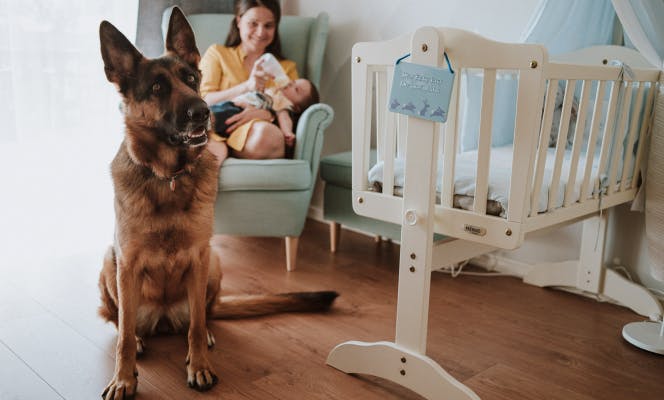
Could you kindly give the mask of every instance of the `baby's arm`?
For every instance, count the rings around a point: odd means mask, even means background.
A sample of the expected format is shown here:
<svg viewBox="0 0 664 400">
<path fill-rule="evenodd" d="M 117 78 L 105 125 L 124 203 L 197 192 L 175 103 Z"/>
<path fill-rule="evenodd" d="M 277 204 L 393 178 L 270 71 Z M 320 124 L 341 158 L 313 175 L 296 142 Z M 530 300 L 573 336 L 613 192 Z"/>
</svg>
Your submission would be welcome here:
<svg viewBox="0 0 664 400">
<path fill-rule="evenodd" d="M 250 108 L 257 108 L 253 106 L 253 105 L 246 101 L 241 99 L 234 99 L 233 98 L 232 103 L 238 107 L 245 109 Z"/>
<path fill-rule="evenodd" d="M 286 145 L 290 147 L 294 144 L 295 136 L 293 132 L 292 133 L 293 128 L 293 124 L 290 116 L 288 110 L 284 109 L 277 112 L 277 116 L 278 124 L 284 135 Z"/>
</svg>

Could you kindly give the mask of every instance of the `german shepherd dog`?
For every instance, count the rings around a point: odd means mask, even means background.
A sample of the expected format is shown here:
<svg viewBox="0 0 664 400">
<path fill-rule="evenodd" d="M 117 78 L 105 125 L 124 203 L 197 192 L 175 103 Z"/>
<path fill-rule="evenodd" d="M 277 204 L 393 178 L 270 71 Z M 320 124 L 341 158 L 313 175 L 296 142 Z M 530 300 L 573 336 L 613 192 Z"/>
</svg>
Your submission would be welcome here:
<svg viewBox="0 0 664 400">
<path fill-rule="evenodd" d="M 216 342 L 206 324 L 207 319 L 243 317 L 289 311 L 315 311 L 328 309 L 338 293 L 333 292 L 314 292 L 248 296 L 220 297 L 221 268 L 219 255 L 209 246 L 213 231 L 214 203 L 217 192 L 218 172 L 214 156 L 206 150 L 207 133 L 211 126 L 209 109 L 199 94 L 200 72 L 197 67 L 200 57 L 191 28 L 182 12 L 175 8 L 170 19 L 164 55 L 156 59 L 147 59 L 109 22 L 103 21 L 100 26 L 101 52 L 107 79 L 117 87 L 123 100 L 125 124 L 125 137 L 111 165 L 115 196 L 114 204 L 116 217 L 115 239 L 105 256 L 99 282 L 102 303 L 99 314 L 118 327 L 115 375 L 102 394 L 103 399 L 126 399 L 135 396 L 137 385 L 136 355 L 143 352 L 143 337 L 159 332 L 183 332 L 188 328 L 187 382 L 190 387 L 202 391 L 210 389 L 218 380 L 208 359 L 208 348 Z"/>
</svg>

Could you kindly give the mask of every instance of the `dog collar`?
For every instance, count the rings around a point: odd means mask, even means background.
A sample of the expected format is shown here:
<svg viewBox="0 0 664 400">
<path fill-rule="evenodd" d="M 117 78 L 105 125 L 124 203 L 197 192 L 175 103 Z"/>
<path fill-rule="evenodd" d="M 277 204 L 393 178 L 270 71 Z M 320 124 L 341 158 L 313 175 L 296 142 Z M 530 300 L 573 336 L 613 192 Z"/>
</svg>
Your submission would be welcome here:
<svg viewBox="0 0 664 400">
<path fill-rule="evenodd" d="M 182 168 L 174 173 L 169 179 L 169 177 L 165 178 L 165 179 L 169 181 L 169 187 L 172 192 L 174 192 L 176 188 L 176 180 L 188 172 L 185 168 Z M 195 160 L 196 164 L 202 157 L 202 154 L 198 154 L 198 155 Z"/>
<path fill-rule="evenodd" d="M 169 178 L 165 178 L 169 181 L 169 187 L 172 192 L 174 192 L 176 188 L 176 179 L 177 179 L 186 173 L 185 169 L 181 169 Z"/>
</svg>

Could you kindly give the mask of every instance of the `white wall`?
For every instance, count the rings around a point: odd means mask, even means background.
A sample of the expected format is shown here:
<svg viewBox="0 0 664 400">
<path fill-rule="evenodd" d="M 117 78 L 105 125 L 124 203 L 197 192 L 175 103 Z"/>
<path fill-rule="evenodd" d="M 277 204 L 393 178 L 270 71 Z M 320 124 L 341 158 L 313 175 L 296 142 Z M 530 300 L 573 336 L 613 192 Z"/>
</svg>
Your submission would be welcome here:
<svg viewBox="0 0 664 400">
<path fill-rule="evenodd" d="M 412 32 L 422 25 L 458 27 L 469 30 L 495 40 L 510 42 L 519 40 L 521 34 L 538 4 L 539 0 L 401 0 L 395 1 L 372 0 L 282 0 L 284 15 L 316 16 L 322 10 L 330 15 L 330 28 L 320 91 L 323 100 L 335 109 L 335 119 L 325 136 L 324 155 L 351 149 L 350 62 L 352 45 L 357 42 L 388 39 Z M 643 214 L 630 212 L 628 206 L 623 206 L 611 212 L 610 217 L 606 259 L 620 258 L 622 264 L 631 269 L 646 286 L 664 289 L 664 284 L 653 280 L 648 271 Z M 509 256 L 525 261 L 560 261 L 576 258 L 579 250 L 580 226 L 576 224 L 551 234 L 536 235 Z M 312 202 L 313 217 L 322 217 L 322 198 L 320 184 Z"/>
</svg>

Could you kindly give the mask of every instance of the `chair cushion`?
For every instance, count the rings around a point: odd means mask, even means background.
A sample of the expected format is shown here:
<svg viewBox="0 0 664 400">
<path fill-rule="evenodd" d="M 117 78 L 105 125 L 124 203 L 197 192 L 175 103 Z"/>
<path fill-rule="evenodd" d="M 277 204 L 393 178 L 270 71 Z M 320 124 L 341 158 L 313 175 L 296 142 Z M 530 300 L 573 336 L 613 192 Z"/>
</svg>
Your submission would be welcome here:
<svg viewBox="0 0 664 400">
<path fill-rule="evenodd" d="M 329 155 L 321 159 L 320 166 L 320 174 L 322 179 L 327 183 L 350 189 L 352 188 L 352 152 L 350 151 Z M 375 148 L 370 151 L 370 164 L 375 165 L 377 156 Z"/>
<path fill-rule="evenodd" d="M 224 163 L 220 170 L 219 181 L 219 191 L 261 191 L 265 190 L 276 191 L 287 191 L 308 190 L 311 186 L 311 172 L 309 164 L 303 160 L 276 159 L 272 160 L 252 160 L 229 158 Z"/>
</svg>

